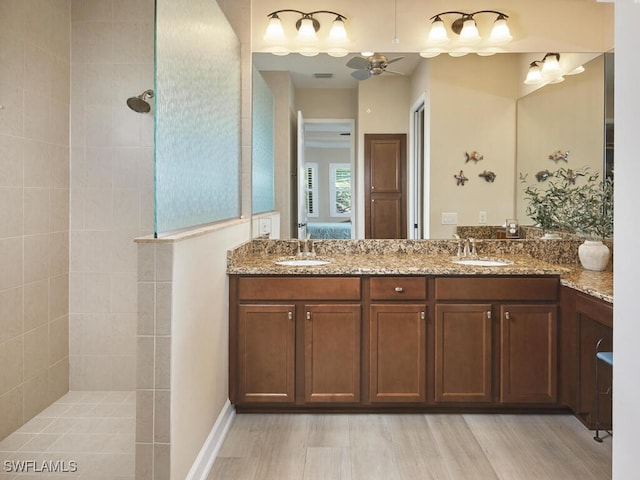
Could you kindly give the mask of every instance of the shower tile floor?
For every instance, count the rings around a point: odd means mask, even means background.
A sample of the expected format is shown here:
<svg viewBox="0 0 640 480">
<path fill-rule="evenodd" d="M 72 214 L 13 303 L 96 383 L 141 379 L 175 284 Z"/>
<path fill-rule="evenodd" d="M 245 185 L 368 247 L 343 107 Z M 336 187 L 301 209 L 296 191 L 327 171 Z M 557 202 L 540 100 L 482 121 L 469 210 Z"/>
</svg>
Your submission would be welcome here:
<svg viewBox="0 0 640 480">
<path fill-rule="evenodd" d="M 16 431 L 0 442 L 0 479 L 38 480 L 54 479 L 93 480 L 135 480 L 135 392 L 109 391 L 71 391 L 47 408 Z"/>
</svg>

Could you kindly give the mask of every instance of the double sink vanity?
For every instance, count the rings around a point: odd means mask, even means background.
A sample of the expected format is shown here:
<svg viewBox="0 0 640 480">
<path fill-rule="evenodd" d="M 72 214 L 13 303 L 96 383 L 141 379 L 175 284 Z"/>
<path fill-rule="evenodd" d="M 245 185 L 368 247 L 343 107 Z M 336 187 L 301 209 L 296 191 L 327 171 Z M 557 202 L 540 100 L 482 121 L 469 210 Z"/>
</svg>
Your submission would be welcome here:
<svg viewBox="0 0 640 480">
<path fill-rule="evenodd" d="M 521 240 L 479 240 L 478 255 L 456 256 L 456 240 L 316 240 L 313 255 L 298 255 L 298 241 L 253 240 L 228 253 L 228 270 L 230 281 L 230 399 L 238 411 L 339 411 L 343 412 L 406 411 L 571 411 L 593 429 L 595 342 L 604 336 L 604 348 L 611 348 L 612 324 L 612 273 L 583 271 L 576 259 L 577 241 L 525 239 Z M 611 404 L 607 397 L 600 399 L 602 425 L 610 424 Z M 603 385 L 611 379 L 603 375 Z"/>
</svg>

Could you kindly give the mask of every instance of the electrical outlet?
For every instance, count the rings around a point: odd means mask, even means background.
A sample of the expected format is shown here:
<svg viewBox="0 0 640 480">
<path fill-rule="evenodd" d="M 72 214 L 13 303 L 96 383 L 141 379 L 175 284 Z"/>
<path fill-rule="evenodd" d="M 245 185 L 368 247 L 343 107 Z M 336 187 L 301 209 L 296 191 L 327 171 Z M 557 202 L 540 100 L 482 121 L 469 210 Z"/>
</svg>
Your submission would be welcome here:
<svg viewBox="0 0 640 480">
<path fill-rule="evenodd" d="M 457 214 L 457 212 L 442 212 L 441 215 L 441 224 L 444 225 L 457 225 L 458 221 Z"/>
<path fill-rule="evenodd" d="M 478 223 L 481 224 L 486 224 L 487 222 L 487 212 L 485 211 L 481 211 L 479 212 Z"/>
</svg>

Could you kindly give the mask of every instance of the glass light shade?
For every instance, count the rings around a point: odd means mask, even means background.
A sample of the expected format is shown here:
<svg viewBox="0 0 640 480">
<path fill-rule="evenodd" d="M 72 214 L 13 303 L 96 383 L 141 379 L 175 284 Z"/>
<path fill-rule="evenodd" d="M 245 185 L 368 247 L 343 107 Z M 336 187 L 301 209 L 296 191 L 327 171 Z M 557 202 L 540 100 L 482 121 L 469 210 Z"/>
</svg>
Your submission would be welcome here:
<svg viewBox="0 0 640 480">
<path fill-rule="evenodd" d="M 319 48 L 318 48 L 314 46 L 308 46 L 304 47 L 301 47 L 298 51 L 301 55 L 309 57 L 318 55 L 320 52 Z"/>
<path fill-rule="evenodd" d="M 301 21 L 297 36 L 297 40 L 303 42 L 309 43 L 310 42 L 314 42 L 318 40 L 315 29 L 313 25 L 313 20 L 310 18 L 303 18 Z"/>
<path fill-rule="evenodd" d="M 348 49 L 339 47 L 332 47 L 327 50 L 328 55 L 334 57 L 342 57 L 346 56 L 349 52 Z"/>
<path fill-rule="evenodd" d="M 577 67 L 569 72 L 568 72 L 564 75 L 574 75 L 582 73 L 585 71 L 585 68 L 581 65 Z"/>
<path fill-rule="evenodd" d="M 543 80 L 541 71 L 539 66 L 533 63 L 529 68 L 527 75 L 524 81 L 525 84 L 530 85 L 541 83 Z"/>
<path fill-rule="evenodd" d="M 429 32 L 427 41 L 428 45 L 443 45 L 449 42 L 449 38 L 443 21 L 439 17 L 435 17 L 437 18 L 432 22 L 431 28 Z"/>
<path fill-rule="evenodd" d="M 344 21 L 339 17 L 333 21 L 328 37 L 328 41 L 333 44 L 343 44 L 348 43 L 349 39 L 345 28 Z"/>
<path fill-rule="evenodd" d="M 466 45 L 472 45 L 477 43 L 481 41 L 481 39 L 475 20 L 469 18 L 463 22 L 463 27 L 460 33 L 460 43 Z"/>
<path fill-rule="evenodd" d="M 291 52 L 286 48 L 287 47 L 275 45 L 277 46 L 268 47 L 266 50 L 271 53 L 278 56 L 285 56 L 289 54 Z"/>
<path fill-rule="evenodd" d="M 443 50 L 439 48 L 426 48 L 426 49 L 420 52 L 419 55 L 424 58 L 433 58 L 437 56 L 441 53 L 443 53 Z"/>
<path fill-rule="evenodd" d="M 549 84 L 554 84 L 563 82 L 565 80 L 563 76 L 561 75 L 558 76 L 552 79 L 547 82 Z"/>
<path fill-rule="evenodd" d="M 489 43 L 495 45 L 499 45 L 504 44 L 510 42 L 512 38 L 507 22 L 505 18 L 501 16 L 499 16 L 494 23 L 493 27 L 491 31 L 489 39 Z"/>
<path fill-rule="evenodd" d="M 455 48 L 448 52 L 448 54 L 452 57 L 461 57 L 466 55 L 472 52 L 471 48 L 465 47 L 457 47 L 459 48 Z"/>
<path fill-rule="evenodd" d="M 276 16 L 272 16 L 269 20 L 265 33 L 263 37 L 264 41 L 271 44 L 284 44 L 286 41 L 286 37 L 280 19 Z"/>
<path fill-rule="evenodd" d="M 558 59 L 556 55 L 549 55 L 544 59 L 542 67 L 542 72 L 544 75 L 548 75 L 552 76 L 558 74 L 560 71 L 560 65 Z"/>
</svg>

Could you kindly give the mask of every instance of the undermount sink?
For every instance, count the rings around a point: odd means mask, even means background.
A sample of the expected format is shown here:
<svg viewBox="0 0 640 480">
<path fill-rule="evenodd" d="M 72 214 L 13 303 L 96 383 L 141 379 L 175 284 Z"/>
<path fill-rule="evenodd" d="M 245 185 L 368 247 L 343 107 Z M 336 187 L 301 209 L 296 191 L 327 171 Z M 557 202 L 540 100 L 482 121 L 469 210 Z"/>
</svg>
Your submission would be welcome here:
<svg viewBox="0 0 640 480">
<path fill-rule="evenodd" d="M 283 266 L 319 266 L 329 264 L 330 260 L 323 259 L 303 258 L 295 259 L 283 259 L 274 261 L 275 264 Z"/>
<path fill-rule="evenodd" d="M 512 264 L 513 262 L 508 260 L 492 258 L 456 258 L 451 260 L 451 262 L 459 265 L 476 266 L 483 266 L 487 267 L 500 266 L 504 266 Z"/>
</svg>

